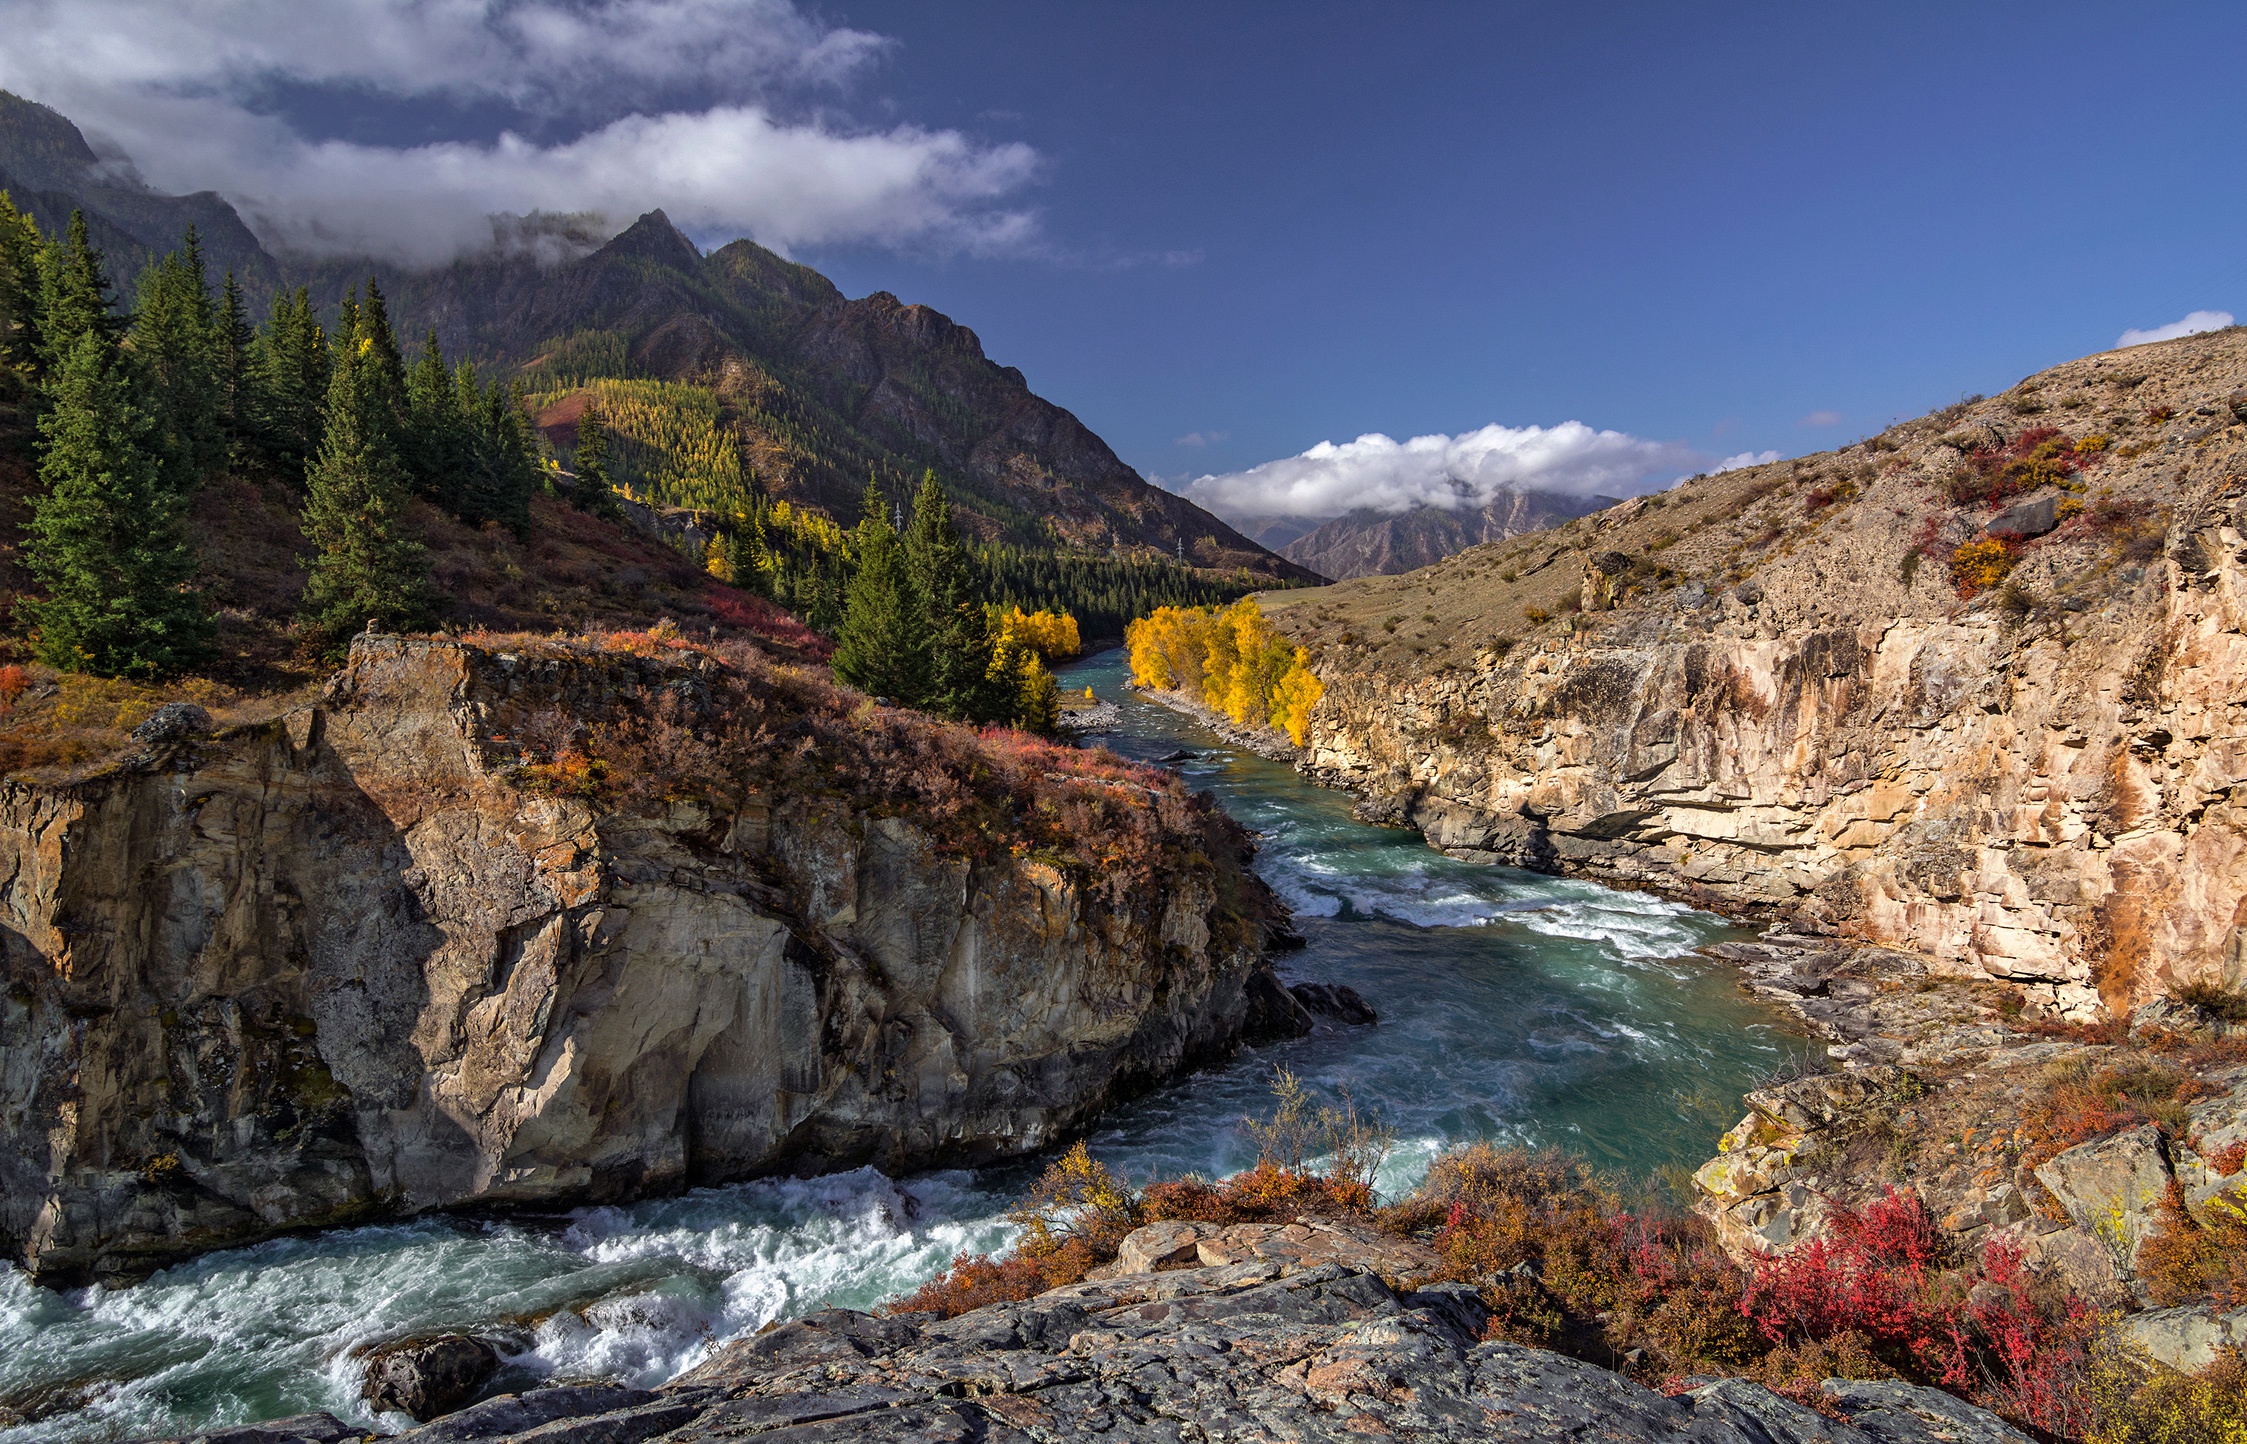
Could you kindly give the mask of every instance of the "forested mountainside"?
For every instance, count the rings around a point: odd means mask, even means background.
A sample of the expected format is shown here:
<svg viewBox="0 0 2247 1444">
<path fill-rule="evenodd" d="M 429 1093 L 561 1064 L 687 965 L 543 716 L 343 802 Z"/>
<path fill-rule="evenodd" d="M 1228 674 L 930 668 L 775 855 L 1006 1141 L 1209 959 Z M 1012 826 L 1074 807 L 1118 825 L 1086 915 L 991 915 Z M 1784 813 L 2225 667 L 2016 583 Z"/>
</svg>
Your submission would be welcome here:
<svg viewBox="0 0 2247 1444">
<path fill-rule="evenodd" d="M 2123 1012 L 2173 988 L 2247 983 L 2247 752 L 2247 544 L 2247 329 L 2236 328 L 2081 359 L 1833 452 L 1697 479 L 1516 541 L 1474 548 L 1423 571 L 1265 597 L 1268 615 L 1307 650 L 1323 686 L 1300 763 L 1455 853 L 1578 872 L 1926 955 L 1934 966 L 2017 989 L 2035 1009 L 2082 1019 Z"/>
<path fill-rule="evenodd" d="M 1339 580 L 1369 575 L 1399 573 L 1425 567 L 1474 545 L 1493 543 L 1547 528 L 1614 504 L 1615 497 L 1580 497 L 1551 491 L 1504 488 L 1482 507 L 1452 510 L 1424 505 L 1399 514 L 1360 509 L 1323 523 L 1278 548 L 1282 556 L 1324 576 Z"/>
<path fill-rule="evenodd" d="M 896 501 L 930 468 L 951 488 L 970 536 L 983 543 L 1161 569 L 1156 580 L 1107 578 L 1110 591 L 1137 585 L 1171 601 L 1313 578 L 1191 503 L 1147 483 L 1074 416 L 1031 392 L 1021 372 L 989 360 L 973 330 L 883 292 L 851 301 L 820 274 L 742 239 L 705 256 L 658 211 L 593 251 L 556 264 L 497 251 L 422 273 L 370 262 L 268 256 L 226 201 L 214 195 L 165 197 L 143 188 L 117 160 L 102 160 L 64 116 L 12 96 L 0 96 L 0 181 L 51 235 L 79 208 L 128 294 L 135 274 L 195 225 L 214 273 L 232 268 L 256 312 L 276 290 L 304 285 L 324 317 L 373 277 L 409 344 L 434 333 L 446 357 L 517 376 L 551 406 L 596 381 L 610 381 L 668 422 L 683 407 L 696 413 L 724 458 L 696 476 L 778 499 L 815 507 L 840 524 L 853 523 L 870 473 Z M 653 503 L 711 508 L 710 490 L 678 485 L 697 469 L 674 458 L 639 481 Z M 574 444 L 574 418 L 564 413 L 549 433 L 566 448 Z M 690 388 L 691 395 L 648 393 L 658 382 Z"/>
</svg>

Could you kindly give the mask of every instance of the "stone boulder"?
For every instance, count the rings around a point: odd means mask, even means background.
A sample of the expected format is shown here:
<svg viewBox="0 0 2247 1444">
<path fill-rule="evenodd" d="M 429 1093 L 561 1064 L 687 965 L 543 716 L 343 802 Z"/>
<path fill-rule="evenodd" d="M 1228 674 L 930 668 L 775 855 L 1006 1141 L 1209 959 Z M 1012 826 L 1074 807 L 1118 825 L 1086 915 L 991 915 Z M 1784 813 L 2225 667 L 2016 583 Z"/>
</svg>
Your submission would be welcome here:
<svg viewBox="0 0 2247 1444">
<path fill-rule="evenodd" d="M 2174 1175 L 2165 1142 L 2158 1127 L 2149 1124 L 2067 1150 L 2037 1167 L 2035 1174 L 2076 1225 L 2106 1245 L 2126 1279 L 2135 1275 L 2140 1248 L 2159 1226 L 2160 1209 Z"/>
<path fill-rule="evenodd" d="M 170 745 L 196 736 L 207 735 L 214 730 L 212 719 L 203 707 L 190 703 L 169 703 L 158 708 L 132 730 L 131 736 L 136 741 L 151 747 Z"/>
<path fill-rule="evenodd" d="M 2047 495 L 2014 504 L 1985 526 L 1985 534 L 2000 539 L 2021 540 L 2047 535 L 2059 525 L 2059 496 Z"/>
<path fill-rule="evenodd" d="M 368 1356 L 362 1396 L 376 1412 L 401 1412 L 423 1423 L 467 1405 L 498 1370 L 500 1361 L 495 1350 L 482 1339 L 456 1333 L 399 1342 L 376 1350 Z"/>
</svg>

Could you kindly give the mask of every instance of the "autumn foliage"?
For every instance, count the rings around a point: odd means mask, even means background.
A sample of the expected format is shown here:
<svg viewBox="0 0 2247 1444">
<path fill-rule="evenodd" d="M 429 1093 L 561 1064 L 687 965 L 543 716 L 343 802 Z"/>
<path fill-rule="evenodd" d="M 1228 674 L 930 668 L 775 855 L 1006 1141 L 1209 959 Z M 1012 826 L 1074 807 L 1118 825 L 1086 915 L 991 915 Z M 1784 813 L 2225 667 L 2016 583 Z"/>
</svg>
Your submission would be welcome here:
<svg viewBox="0 0 2247 1444">
<path fill-rule="evenodd" d="M 1309 668 L 1307 653 L 1277 633 L 1252 597 L 1224 607 L 1165 607 L 1130 624 L 1126 639 L 1134 684 L 1147 688 L 1181 691 L 1245 726 L 1269 726 L 1284 731 L 1300 746 L 1312 707 L 1325 690 Z"/>
<path fill-rule="evenodd" d="M 1056 612 L 1043 609 L 1028 614 L 1017 605 L 999 613 L 997 630 L 1002 646 L 1010 644 L 1032 650 L 1047 664 L 1072 660 L 1081 655 L 1082 646 L 1077 619 L 1066 611 Z"/>
</svg>

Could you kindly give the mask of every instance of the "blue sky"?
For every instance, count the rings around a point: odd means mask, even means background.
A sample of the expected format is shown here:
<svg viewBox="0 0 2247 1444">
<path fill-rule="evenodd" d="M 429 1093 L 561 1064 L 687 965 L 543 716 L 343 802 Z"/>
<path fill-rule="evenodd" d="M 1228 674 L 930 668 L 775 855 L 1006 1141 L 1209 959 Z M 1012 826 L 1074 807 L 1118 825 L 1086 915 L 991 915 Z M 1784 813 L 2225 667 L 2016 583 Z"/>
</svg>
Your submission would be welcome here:
<svg viewBox="0 0 2247 1444">
<path fill-rule="evenodd" d="M 1056 247 L 1088 259 L 1189 252 L 1196 263 L 1123 268 L 818 256 L 850 290 L 884 286 L 954 312 L 1148 472 L 1227 471 L 1370 430 L 1405 435 L 1577 420 L 1715 452 L 1813 450 L 2023 375 L 2199 309 L 2247 310 L 2247 175 L 2218 158 L 2247 128 L 2247 95 L 2217 59 L 2243 33 L 2237 7 L 1179 5 L 1082 7 L 851 5 L 837 13 L 905 42 L 884 80 L 899 103 L 924 118 L 1030 141 L 1050 162 L 1036 197 Z"/>
<path fill-rule="evenodd" d="M 828 272 L 851 295 L 884 289 L 947 311 L 1151 476 L 1237 472 L 1330 441 L 1581 422 L 1639 439 L 1652 467 L 1743 452 L 1815 450 L 2200 310 L 2246 312 L 2247 186 L 2235 158 L 2247 107 L 2231 70 L 2241 18 L 2236 6 L 1733 6 L 905 3 L 901 0 L 613 0 L 423 7 L 343 0 L 304 23 L 264 0 L 198 8 L 134 0 L 0 0 L 20 41 L 0 52 L 0 83 L 50 102 L 117 141 L 159 185 L 227 189 L 270 237 L 349 232 L 357 204 L 369 244 L 445 249 L 475 236 L 478 208 L 636 210 L 652 196 L 708 243 L 748 230 Z M 402 199 L 443 189 L 462 192 L 424 215 Z M 140 59 L 119 58 L 118 33 L 150 34 Z M 106 26 L 98 48 L 71 27 Z"/>
</svg>

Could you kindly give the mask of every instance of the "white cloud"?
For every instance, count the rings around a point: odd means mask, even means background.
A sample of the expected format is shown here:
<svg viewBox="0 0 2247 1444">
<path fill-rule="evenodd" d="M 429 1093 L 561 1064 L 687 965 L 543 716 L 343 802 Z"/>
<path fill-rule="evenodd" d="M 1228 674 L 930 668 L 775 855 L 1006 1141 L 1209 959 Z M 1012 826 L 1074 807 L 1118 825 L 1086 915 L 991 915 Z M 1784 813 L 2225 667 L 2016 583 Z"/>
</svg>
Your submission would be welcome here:
<svg viewBox="0 0 2247 1444">
<path fill-rule="evenodd" d="M 1199 477 L 1185 491 L 1197 502 L 1228 514 L 1329 517 L 1361 507 L 1396 513 L 1424 504 L 1450 509 L 1484 504 L 1501 488 L 1540 489 L 1576 494 L 1630 494 L 1658 473 L 1688 469 L 1704 458 L 1681 443 L 1656 442 L 1571 421 L 1550 428 L 1491 425 L 1459 436 L 1425 435 L 1401 442 L 1375 432 L 1341 444 L 1323 442 L 1296 456 L 1273 461 L 1240 472 Z"/>
<path fill-rule="evenodd" d="M 1713 475 L 1774 462 L 1780 460 L 1780 453 L 1774 449 L 1758 452 L 1741 452 L 1724 458 L 1712 467 L 1709 474 Z"/>
<path fill-rule="evenodd" d="M 1209 432 L 1195 431 L 1174 439 L 1174 444 L 1179 446 L 1198 449 L 1213 444 L 1221 443 L 1230 437 L 1228 432 L 1214 431 Z"/>
<path fill-rule="evenodd" d="M 816 22 L 785 0 L 597 0 L 575 5 L 494 0 L 326 0 L 5 0 L 9 39 L 0 49 L 0 86 L 48 103 L 130 157 L 151 184 L 166 190 L 217 189 L 238 203 L 267 240 L 285 247 L 433 262 L 490 242 L 492 213 L 599 212 L 609 232 L 658 206 L 689 231 L 747 234 L 778 249 L 839 241 L 981 250 L 1022 247 L 1035 226 L 1028 212 L 1004 204 L 1036 171 L 1033 150 L 910 125 L 858 128 L 804 102 L 856 78 L 893 45 L 881 36 Z M 516 130 L 488 143 L 460 139 L 397 147 L 306 137 L 275 112 L 272 96 L 309 88 L 384 102 L 436 101 L 512 114 Z"/>
<path fill-rule="evenodd" d="M 1807 427 L 1825 428 L 1840 424 L 1843 418 L 1841 413 L 1828 409 L 1819 409 L 1804 415 L 1798 424 Z"/>
<path fill-rule="evenodd" d="M 2227 328 L 2236 323 L 2232 312 L 2200 310 L 2189 313 L 2181 320 L 2151 329 L 2128 329 L 2116 340 L 2115 347 L 2119 348 L 2173 339 L 2191 334 Z"/>
</svg>

